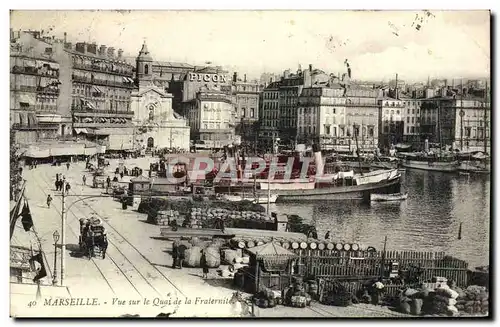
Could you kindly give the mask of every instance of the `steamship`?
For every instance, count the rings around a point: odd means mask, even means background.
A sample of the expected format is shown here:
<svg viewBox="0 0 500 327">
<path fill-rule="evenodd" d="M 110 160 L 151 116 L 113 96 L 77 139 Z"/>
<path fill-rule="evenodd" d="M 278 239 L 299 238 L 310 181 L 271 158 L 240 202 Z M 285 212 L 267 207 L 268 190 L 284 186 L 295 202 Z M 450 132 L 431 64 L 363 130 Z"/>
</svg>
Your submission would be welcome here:
<svg viewBox="0 0 500 327">
<path fill-rule="evenodd" d="M 382 194 L 388 194 L 399 193 L 401 188 L 401 175 L 397 169 L 387 170 L 379 170 L 366 173 L 356 173 L 352 171 L 341 171 L 331 174 L 323 174 L 323 163 L 321 153 L 318 146 L 314 146 L 314 163 L 309 165 L 306 178 L 299 178 L 299 173 L 302 169 L 302 162 L 299 157 L 295 157 L 291 177 L 283 180 L 283 174 L 272 179 L 268 179 L 269 163 L 262 173 L 252 178 L 241 178 L 236 182 L 222 179 L 214 188 L 216 193 L 231 194 L 253 193 L 258 197 L 265 197 L 271 194 L 278 196 L 276 202 L 297 201 L 342 200 L 362 200 L 369 201 L 371 193 Z M 284 167 L 290 156 L 278 156 L 278 165 Z"/>
</svg>

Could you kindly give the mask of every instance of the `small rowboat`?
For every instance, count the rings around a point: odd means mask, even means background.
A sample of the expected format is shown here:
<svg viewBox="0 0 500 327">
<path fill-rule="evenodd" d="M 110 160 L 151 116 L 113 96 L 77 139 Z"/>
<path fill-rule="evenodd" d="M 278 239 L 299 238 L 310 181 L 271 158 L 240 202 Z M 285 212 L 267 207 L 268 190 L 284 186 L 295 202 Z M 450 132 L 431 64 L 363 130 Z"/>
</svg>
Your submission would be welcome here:
<svg viewBox="0 0 500 327">
<path fill-rule="evenodd" d="M 379 202 L 386 201 L 399 201 L 406 200 L 408 196 L 408 193 L 403 193 L 405 194 L 399 193 L 395 193 L 393 194 L 370 194 L 370 200 L 373 201 Z"/>
</svg>

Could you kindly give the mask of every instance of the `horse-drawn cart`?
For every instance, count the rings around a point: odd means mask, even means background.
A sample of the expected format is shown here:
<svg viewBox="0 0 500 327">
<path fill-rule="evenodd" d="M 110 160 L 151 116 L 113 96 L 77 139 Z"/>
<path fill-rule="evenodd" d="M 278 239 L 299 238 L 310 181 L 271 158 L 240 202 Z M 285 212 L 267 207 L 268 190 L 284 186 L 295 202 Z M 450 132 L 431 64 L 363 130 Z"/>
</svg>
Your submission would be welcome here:
<svg viewBox="0 0 500 327">
<path fill-rule="evenodd" d="M 100 256 L 104 259 L 108 244 L 106 232 L 104 226 L 99 218 L 93 218 L 89 219 L 83 218 L 80 221 L 79 249 L 89 260 L 93 257 Z"/>
</svg>

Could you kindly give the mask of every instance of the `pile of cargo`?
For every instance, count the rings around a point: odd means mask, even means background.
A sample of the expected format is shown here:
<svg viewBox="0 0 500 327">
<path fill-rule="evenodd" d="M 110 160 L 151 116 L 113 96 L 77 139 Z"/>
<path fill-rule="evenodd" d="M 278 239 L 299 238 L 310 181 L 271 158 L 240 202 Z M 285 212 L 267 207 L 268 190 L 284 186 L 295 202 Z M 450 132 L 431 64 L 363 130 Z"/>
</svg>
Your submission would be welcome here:
<svg viewBox="0 0 500 327">
<path fill-rule="evenodd" d="M 447 282 L 445 278 L 438 277 L 438 282 L 434 283 L 424 283 L 422 289 L 406 289 L 400 297 L 399 310 L 404 313 L 415 315 L 420 315 L 441 316 L 445 315 L 450 316 L 459 316 L 461 311 L 466 314 L 486 314 L 489 309 L 488 293 L 484 287 L 480 286 L 470 286 L 464 291 L 452 282 Z"/>
<path fill-rule="evenodd" d="M 487 314 L 489 310 L 489 294 L 484 286 L 480 286 L 474 285 L 468 287 L 465 291 L 459 292 L 459 296 L 457 298 L 456 308 L 460 311 L 463 311 L 467 314 Z"/>
<path fill-rule="evenodd" d="M 326 294 L 322 294 L 321 299 L 323 304 L 335 306 L 340 306 L 344 307 L 349 306 L 353 304 L 358 303 L 356 296 L 351 292 L 343 285 L 339 281 L 333 280 L 331 290 L 327 291 Z"/>
<path fill-rule="evenodd" d="M 346 251 L 364 251 L 369 249 L 366 246 L 355 243 L 336 243 L 315 241 L 304 241 L 300 239 L 291 237 L 266 237 L 236 237 L 231 240 L 231 245 L 236 248 L 250 248 L 271 242 L 274 242 L 286 249 L 295 250 L 313 250 Z"/>
<path fill-rule="evenodd" d="M 178 211 L 174 210 L 167 210 L 165 211 L 159 211 L 156 216 L 152 217 L 148 216 L 148 221 L 157 225 L 161 225 L 163 226 L 170 225 L 171 222 L 175 220 L 178 224 L 180 219 L 180 214 Z"/>
<path fill-rule="evenodd" d="M 280 292 L 278 291 L 274 291 L 268 288 L 264 288 L 266 289 L 262 290 L 253 296 L 253 301 L 255 305 L 261 308 L 272 308 L 279 304 L 282 304 L 282 297 Z"/>
<path fill-rule="evenodd" d="M 305 284 L 303 282 L 302 278 L 298 277 L 294 277 L 292 281 L 292 285 L 289 287 L 283 290 L 282 296 L 284 305 L 293 307 L 304 308 L 310 305 L 312 299 L 311 295 L 306 292 Z"/>
<path fill-rule="evenodd" d="M 249 211 L 238 211 L 219 208 L 198 208 L 196 207 L 191 209 L 191 211 L 187 218 L 188 222 L 184 222 L 186 226 L 190 226 L 194 228 L 214 228 L 218 221 L 223 221 L 225 227 L 236 227 L 242 228 L 246 221 L 247 224 L 260 225 L 267 222 L 272 224 L 274 220 L 264 213 Z M 259 226 L 251 226 L 255 228 Z"/>
</svg>

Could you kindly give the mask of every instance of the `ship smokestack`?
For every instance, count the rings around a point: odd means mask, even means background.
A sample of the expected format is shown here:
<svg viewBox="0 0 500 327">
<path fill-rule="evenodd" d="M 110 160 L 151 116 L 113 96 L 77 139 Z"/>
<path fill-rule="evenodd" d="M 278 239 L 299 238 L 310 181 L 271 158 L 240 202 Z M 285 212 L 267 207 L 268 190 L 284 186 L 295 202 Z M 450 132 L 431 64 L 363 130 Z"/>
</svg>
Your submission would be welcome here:
<svg viewBox="0 0 500 327">
<path fill-rule="evenodd" d="M 313 151 L 316 168 L 316 178 L 321 177 L 323 176 L 324 168 L 322 156 L 321 151 L 319 144 L 313 144 L 312 149 Z"/>
</svg>

